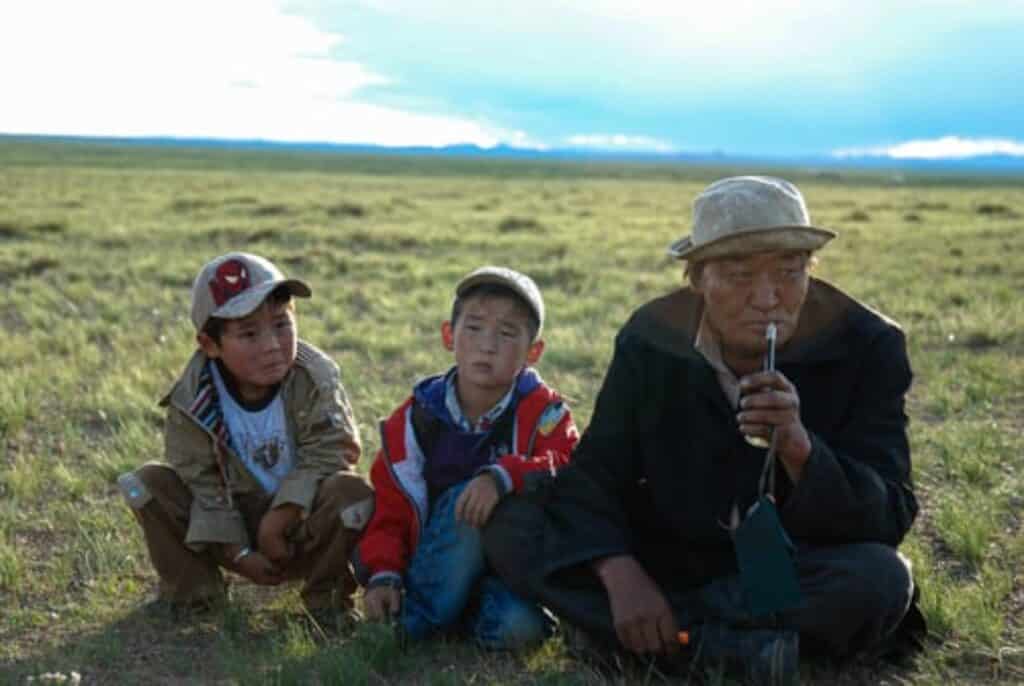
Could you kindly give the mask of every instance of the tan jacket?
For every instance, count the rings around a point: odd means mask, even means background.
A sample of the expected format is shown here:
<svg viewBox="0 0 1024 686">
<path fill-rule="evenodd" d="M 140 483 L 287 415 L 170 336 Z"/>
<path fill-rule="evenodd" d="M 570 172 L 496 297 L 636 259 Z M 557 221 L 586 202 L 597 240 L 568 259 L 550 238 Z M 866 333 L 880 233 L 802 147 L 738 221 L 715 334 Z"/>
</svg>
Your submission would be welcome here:
<svg viewBox="0 0 1024 686">
<path fill-rule="evenodd" d="M 262 488 L 230 447 L 223 446 L 219 463 L 215 436 L 192 411 L 200 388 L 200 378 L 208 357 L 198 350 L 190 360 L 182 375 L 159 404 L 168 408 L 165 429 L 165 457 L 191 491 L 193 498 L 185 544 L 200 552 L 210 542 L 249 545 L 249 537 L 236 501 L 237 496 L 262 493 Z M 269 507 L 293 502 L 303 508 L 304 516 L 309 514 L 319 481 L 340 470 L 351 471 L 360 458 L 361 448 L 357 427 L 341 380 L 339 367 L 321 351 L 299 340 L 296 363 L 281 384 L 287 426 L 295 448 L 295 468 L 282 482 Z"/>
</svg>

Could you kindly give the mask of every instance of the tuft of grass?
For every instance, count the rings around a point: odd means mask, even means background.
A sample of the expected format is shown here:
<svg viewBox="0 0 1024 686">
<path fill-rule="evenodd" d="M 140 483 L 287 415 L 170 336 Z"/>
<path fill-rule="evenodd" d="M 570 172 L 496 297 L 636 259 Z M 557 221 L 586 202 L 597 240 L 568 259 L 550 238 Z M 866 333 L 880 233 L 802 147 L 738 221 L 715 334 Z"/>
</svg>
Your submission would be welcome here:
<svg viewBox="0 0 1024 686">
<path fill-rule="evenodd" d="M 64 222 L 52 221 L 33 224 L 30 228 L 31 231 L 41 234 L 60 234 L 66 232 L 67 228 Z"/>
<path fill-rule="evenodd" d="M 213 206 L 211 202 L 202 198 L 189 198 L 179 198 L 170 203 L 169 208 L 171 212 L 182 214 L 191 213 L 212 208 Z"/>
<path fill-rule="evenodd" d="M 975 210 L 979 215 L 984 215 L 998 217 L 1015 218 L 1019 216 L 1016 212 L 1006 205 L 995 203 L 980 203 Z"/>
<path fill-rule="evenodd" d="M 973 568 L 978 567 L 986 557 L 989 547 L 996 537 L 997 529 L 997 522 L 993 512 L 991 502 L 981 495 L 955 496 L 948 497 L 939 507 L 936 516 L 936 524 L 940 536 L 957 558 Z"/>
<path fill-rule="evenodd" d="M 284 204 L 268 204 L 258 206 L 251 211 L 252 216 L 257 217 L 272 217 L 284 215 L 290 213 L 290 208 Z"/>
<path fill-rule="evenodd" d="M 22 581 L 23 567 L 14 545 L 8 540 L 8 536 L 0 530 L 0 591 L 13 592 L 20 586 Z"/>
<path fill-rule="evenodd" d="M 346 202 L 341 202 L 330 206 L 326 210 L 328 216 L 333 218 L 340 217 L 349 217 L 358 218 L 365 217 L 368 213 L 366 208 L 362 205 L 356 203 Z"/>
<path fill-rule="evenodd" d="M 22 227 L 12 222 L 0 222 L 0 240 L 10 240 L 24 237 L 26 233 Z"/>
<path fill-rule="evenodd" d="M 843 217 L 843 220 L 849 222 L 869 222 L 871 219 L 870 214 L 863 210 L 854 210 Z"/>
<path fill-rule="evenodd" d="M 510 216 L 501 220 L 498 225 L 498 230 L 503 233 L 507 233 L 521 231 L 527 231 L 534 232 L 542 230 L 544 228 L 539 221 L 533 218 L 525 217 Z"/>
</svg>

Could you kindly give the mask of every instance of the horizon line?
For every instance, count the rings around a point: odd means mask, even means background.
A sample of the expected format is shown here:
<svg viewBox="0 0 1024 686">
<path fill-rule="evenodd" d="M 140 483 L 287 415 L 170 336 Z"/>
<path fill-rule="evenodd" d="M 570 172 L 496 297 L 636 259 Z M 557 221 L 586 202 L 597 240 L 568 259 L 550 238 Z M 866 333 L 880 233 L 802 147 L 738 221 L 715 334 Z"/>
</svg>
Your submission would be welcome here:
<svg viewBox="0 0 1024 686">
<path fill-rule="evenodd" d="M 324 140 L 285 140 L 270 138 L 229 138 L 212 136 L 164 135 L 97 135 L 85 134 L 8 132 L 0 131 L 0 139 L 39 141 L 153 145 L 171 145 L 242 149 L 263 148 L 352 151 L 356 150 L 395 155 L 417 154 L 532 159 L 572 158 L 593 160 L 663 162 L 745 162 L 777 164 L 812 164 L 844 168 L 931 168 L 954 167 L 993 171 L 1024 170 L 1024 145 L 1001 139 L 965 139 L 950 135 L 933 141 L 911 141 L 887 147 L 838 148 L 825 153 L 789 153 L 763 154 L 736 152 L 713 149 L 704 151 L 680 149 L 665 150 L 583 146 L 541 147 L 531 145 L 521 146 L 511 142 L 500 142 L 490 146 L 469 142 L 443 144 L 393 145 L 369 142 L 343 142 Z M 972 145 L 972 154 L 937 155 L 933 144 L 948 143 L 963 149 Z M 917 149 L 931 150 L 932 155 L 916 157 L 905 153 Z M 989 144 L 996 150 L 988 151 L 980 144 Z"/>
</svg>

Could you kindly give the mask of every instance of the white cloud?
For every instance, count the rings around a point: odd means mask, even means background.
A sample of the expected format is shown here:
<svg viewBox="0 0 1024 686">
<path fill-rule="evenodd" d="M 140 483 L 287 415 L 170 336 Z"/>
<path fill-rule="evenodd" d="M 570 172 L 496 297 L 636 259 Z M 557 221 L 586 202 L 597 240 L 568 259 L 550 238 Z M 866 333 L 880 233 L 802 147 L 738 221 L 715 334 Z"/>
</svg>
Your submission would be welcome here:
<svg viewBox="0 0 1024 686">
<path fill-rule="evenodd" d="M 779 76 L 779 70 L 796 77 L 807 72 L 849 73 L 852 54 L 862 54 L 864 45 L 873 45 L 875 50 L 905 51 L 897 46 L 876 45 L 880 33 L 898 37 L 897 44 L 913 43 L 914 31 L 902 31 L 909 17 L 916 28 L 922 17 L 944 17 L 951 12 L 943 9 L 963 4 L 963 0 L 908 0 L 892 5 L 849 0 L 716 0 L 712 2 L 682 2 L 675 0 L 522 0 L 512 3 L 501 0 L 450 0 L 442 3 L 417 0 L 341 0 L 335 4 L 337 16 L 353 6 L 362 6 L 393 17 L 395 22 L 418 22 L 449 39 L 471 42 L 477 37 L 518 36 L 522 45 L 572 45 L 588 52 L 613 54 L 618 63 L 654 67 L 653 73 L 637 69 L 629 78 L 641 80 L 667 79 L 664 66 L 682 66 L 685 73 L 671 74 L 671 79 L 714 86 L 724 81 L 760 82 Z M 987 1 L 977 0 L 969 9 L 974 15 L 982 14 Z M 544 54 L 528 56 L 527 63 L 545 59 Z M 513 54 L 508 59 L 522 65 L 522 56 Z"/>
<path fill-rule="evenodd" d="M 566 144 L 573 147 L 582 147 L 606 150 L 614 150 L 644 152 L 669 153 L 678 151 L 671 143 L 651 137 L 620 134 L 600 134 L 576 134 L 565 139 Z"/>
<path fill-rule="evenodd" d="M 86 3 L 26 1 L 0 4 L 0 94 L 0 132 L 116 136 L 157 136 L 243 138 L 439 146 L 457 143 L 473 143 L 488 147 L 504 142 L 528 144 L 527 135 L 466 117 L 416 113 L 359 102 L 360 89 L 389 83 L 389 79 L 355 62 L 336 59 L 336 49 L 345 42 L 341 35 L 319 29 L 307 19 L 286 14 L 271 0 L 184 0 L 174 3 L 97 0 Z"/>
<path fill-rule="evenodd" d="M 540 130 L 548 143 L 564 145 L 566 132 L 579 131 L 571 102 L 600 107 L 600 115 L 582 119 L 594 130 L 627 130 L 633 113 L 644 116 L 644 130 L 672 139 L 678 129 L 694 140 L 711 140 L 713 123 L 684 127 L 682 110 L 691 97 L 700 110 L 718 113 L 737 107 L 730 93 L 744 93 L 757 103 L 791 115 L 844 94 L 871 92 L 871 75 L 919 58 L 935 45 L 945 50 L 951 35 L 980 22 L 1012 27 L 1024 17 L 1024 1 L 908 0 L 891 6 L 847 0 L 720 0 L 711 3 L 613 0 L 452 0 L 443 3 L 418 0 L 286 0 L 251 0 L 88 0 L 4 0 L 0 4 L 0 132 L 133 136 L 223 137 L 437 146 L 456 143 L 543 148 L 534 137 Z M 667 140 L 624 134 L 580 134 L 567 140 L 571 146 L 673 152 Z M 374 21 L 356 23 L 354 5 L 372 6 Z M 430 66 L 424 70 L 401 69 L 403 59 Z M 558 110 L 532 111 L 536 103 L 554 102 Z M 456 74 L 450 93 L 436 86 Z M 412 50 L 403 39 L 424 37 Z M 387 100 L 370 90 L 387 86 Z M 812 85 L 811 96 L 794 96 Z M 372 66 L 387 63 L 392 74 Z M 658 127 L 658 117 L 676 122 Z M 345 56 L 359 51 L 361 62 Z"/>
<path fill-rule="evenodd" d="M 1010 139 L 990 138 L 971 139 L 954 136 L 945 136 L 940 138 L 927 140 L 913 140 L 893 145 L 856 148 L 844 148 L 833 151 L 833 156 L 840 158 L 869 157 L 888 157 L 894 159 L 962 159 L 992 155 L 1004 155 L 1024 158 L 1024 142 Z"/>
</svg>

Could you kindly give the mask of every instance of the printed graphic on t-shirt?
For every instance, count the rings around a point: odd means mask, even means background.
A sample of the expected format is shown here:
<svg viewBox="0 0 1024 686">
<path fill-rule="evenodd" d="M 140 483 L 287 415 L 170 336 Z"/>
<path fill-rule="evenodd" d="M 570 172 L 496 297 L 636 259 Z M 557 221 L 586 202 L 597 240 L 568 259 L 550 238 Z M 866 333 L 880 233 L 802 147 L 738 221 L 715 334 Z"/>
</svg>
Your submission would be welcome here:
<svg viewBox="0 0 1024 686">
<path fill-rule="evenodd" d="M 247 469 L 268 493 L 276 493 L 282 481 L 292 470 L 294 463 L 294 451 L 286 425 L 283 402 L 280 393 L 261 410 L 249 411 L 237 404 L 224 384 L 218 370 L 214 366 L 213 375 L 224 420 L 228 427 L 232 445 Z"/>
<path fill-rule="evenodd" d="M 278 436 L 273 436 L 266 442 L 243 449 L 250 455 L 253 462 L 262 467 L 269 470 L 274 468 L 279 462 L 286 449 L 283 440 Z"/>
</svg>

